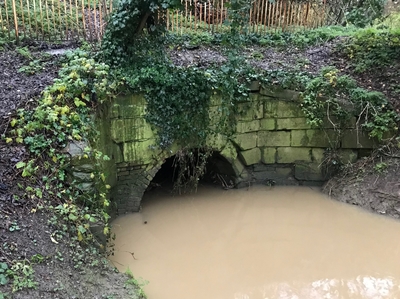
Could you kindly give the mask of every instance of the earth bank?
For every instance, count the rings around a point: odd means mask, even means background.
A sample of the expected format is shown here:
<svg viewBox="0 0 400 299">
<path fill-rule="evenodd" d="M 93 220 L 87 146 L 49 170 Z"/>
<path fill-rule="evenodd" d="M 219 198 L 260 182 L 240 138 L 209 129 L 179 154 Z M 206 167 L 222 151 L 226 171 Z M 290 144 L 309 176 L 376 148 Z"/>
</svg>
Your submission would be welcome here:
<svg viewBox="0 0 400 299">
<path fill-rule="evenodd" d="M 24 290 L 13 293 L 11 284 L 0 285 L 0 298 L 90 298 L 139 298 L 138 282 L 126 276 L 116 273 L 97 249 L 80 245 L 72 240 L 72 236 L 64 232 L 61 228 L 64 224 L 57 221 L 52 211 L 41 207 L 59 204 L 48 199 L 38 199 L 26 200 L 19 185 L 24 186 L 26 182 L 15 165 L 29 155 L 22 146 L 9 146 L 2 137 L 0 143 L 0 242 L 0 263 L 15 264 L 14 274 L 21 277 L 20 284 L 13 288 Z M 383 148 L 372 155 L 344 168 L 344 171 L 329 181 L 324 187 L 324 191 L 335 199 L 362 207 L 374 212 L 400 219 L 400 186 L 396 174 L 399 170 L 399 161 L 400 155 L 397 143 L 393 142 L 392 146 Z M 5 134 L 12 116 L 16 109 L 23 107 L 35 108 L 35 102 L 44 87 L 52 83 L 62 62 L 62 55 L 42 54 L 44 46 L 32 45 L 24 51 L 11 48 L 0 53 L 0 134 Z M 302 50 L 294 48 L 283 51 L 253 47 L 246 49 L 250 62 L 265 69 L 278 68 L 283 66 L 292 67 L 315 74 L 325 65 L 335 65 L 346 73 L 352 73 L 345 60 L 334 53 L 334 46 L 340 39 Z M 182 66 L 195 65 L 201 67 L 225 61 L 223 55 L 219 53 L 217 48 L 201 47 L 195 49 L 175 49 L 169 53 L 174 64 Z M 374 74 L 374 78 L 362 76 L 354 76 L 361 85 L 385 92 L 386 74 L 383 72 Z M 400 108 L 399 99 L 390 94 L 390 98 L 395 108 Z M 390 75 L 396 67 L 394 64 L 387 68 Z M 62 45 L 70 48 L 76 45 Z M 28 67 L 21 71 L 22 66 Z"/>
</svg>

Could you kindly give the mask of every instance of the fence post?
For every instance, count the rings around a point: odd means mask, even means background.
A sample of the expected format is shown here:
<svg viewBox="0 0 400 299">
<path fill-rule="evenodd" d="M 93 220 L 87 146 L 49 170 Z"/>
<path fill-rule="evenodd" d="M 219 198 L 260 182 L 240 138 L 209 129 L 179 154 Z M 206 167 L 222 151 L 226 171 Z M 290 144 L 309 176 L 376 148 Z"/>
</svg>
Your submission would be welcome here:
<svg viewBox="0 0 400 299">
<path fill-rule="evenodd" d="M 17 14 L 15 0 L 12 0 L 12 5 L 14 20 L 14 24 L 16 39 L 16 43 L 19 44 L 19 40 L 18 23 Z"/>
</svg>

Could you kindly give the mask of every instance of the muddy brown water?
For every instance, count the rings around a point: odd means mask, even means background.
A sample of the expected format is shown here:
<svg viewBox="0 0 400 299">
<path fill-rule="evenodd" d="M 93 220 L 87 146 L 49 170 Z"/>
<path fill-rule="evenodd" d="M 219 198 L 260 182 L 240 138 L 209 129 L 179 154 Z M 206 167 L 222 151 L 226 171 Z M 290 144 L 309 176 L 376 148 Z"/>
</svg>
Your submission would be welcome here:
<svg viewBox="0 0 400 299">
<path fill-rule="evenodd" d="M 113 230 L 116 234 L 115 253 L 110 259 L 121 272 L 129 268 L 135 276 L 150 281 L 144 288 L 149 299 L 278 299 L 400 298 L 400 222 L 365 212 L 358 208 L 331 200 L 310 187 L 276 187 L 256 186 L 249 189 L 224 191 L 214 187 L 201 187 L 197 193 L 181 196 L 173 196 L 162 190 L 148 194 L 144 200 L 142 212 L 123 216 L 113 221 Z"/>
</svg>

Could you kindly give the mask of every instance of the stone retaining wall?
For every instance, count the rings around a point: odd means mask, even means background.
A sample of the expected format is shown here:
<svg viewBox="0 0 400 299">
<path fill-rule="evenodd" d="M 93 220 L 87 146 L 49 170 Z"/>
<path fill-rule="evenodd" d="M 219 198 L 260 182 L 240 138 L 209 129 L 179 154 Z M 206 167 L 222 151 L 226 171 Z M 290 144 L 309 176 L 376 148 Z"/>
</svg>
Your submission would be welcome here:
<svg viewBox="0 0 400 299">
<path fill-rule="evenodd" d="M 300 106 L 299 96 L 297 92 L 267 87 L 261 87 L 259 91 L 251 94 L 249 102 L 239 104 L 236 133 L 231 137 L 219 136 L 208 141 L 210 146 L 233 166 L 235 186 L 240 187 L 255 183 L 290 185 L 309 184 L 321 184 L 329 178 L 330 169 L 324 166 L 329 157 L 327 149 L 335 148 L 335 159 L 340 159 L 342 163 L 352 162 L 378 144 L 366 134 L 355 129 L 356 118 L 349 122 L 343 136 L 339 137 L 328 117 L 322 129 L 315 129 L 308 124 Z M 145 120 L 146 104 L 144 97 L 140 95 L 131 95 L 117 98 L 110 107 L 108 115 L 104 116 L 102 135 L 108 137 L 102 147 L 111 158 L 116 168 L 108 174 L 113 177 L 111 197 L 116 204 L 120 213 L 140 210 L 140 202 L 144 192 L 156 173 L 167 158 L 174 155 L 179 148 L 175 146 L 162 152 L 157 145 L 156 133 Z M 215 95 L 211 100 L 210 114 L 211 120 L 218 117 L 219 97 Z M 224 172 L 223 167 L 219 171 Z"/>
</svg>

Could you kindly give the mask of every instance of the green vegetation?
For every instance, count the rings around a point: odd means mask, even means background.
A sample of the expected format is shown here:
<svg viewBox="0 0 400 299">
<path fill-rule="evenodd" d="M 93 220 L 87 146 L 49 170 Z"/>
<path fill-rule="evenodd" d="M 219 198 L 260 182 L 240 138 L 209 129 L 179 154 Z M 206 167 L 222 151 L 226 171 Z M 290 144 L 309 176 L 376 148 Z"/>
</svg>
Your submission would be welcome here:
<svg viewBox="0 0 400 299">
<path fill-rule="evenodd" d="M 368 72 L 372 69 L 375 71 L 381 68 L 389 65 L 394 61 L 399 60 L 400 54 L 400 28 L 392 29 L 385 28 L 381 29 L 371 28 L 358 31 L 350 39 L 342 45 L 342 50 L 348 57 L 354 66 L 356 72 L 361 73 Z"/>
<path fill-rule="evenodd" d="M 326 116 L 333 127 L 339 129 L 344 128 L 352 117 L 357 116 L 357 123 L 360 129 L 364 129 L 369 132 L 371 137 L 375 137 L 381 140 L 386 132 L 393 131 L 397 131 L 397 126 L 398 116 L 391 107 L 388 101 L 382 93 L 369 91 L 358 87 L 355 81 L 346 75 L 340 76 L 337 69 L 330 67 L 323 69 L 321 76 L 314 78 L 308 82 L 303 93 L 303 102 L 302 107 L 308 120 L 312 125 L 319 126 L 325 121 Z"/>
<path fill-rule="evenodd" d="M 117 89 L 119 83 L 109 76 L 108 68 L 105 64 L 97 63 L 94 59 L 88 58 L 88 53 L 81 51 L 77 51 L 68 55 L 69 62 L 64 66 L 54 84 L 46 89 L 35 110 L 25 109 L 18 110 L 18 117 L 11 121 L 12 128 L 6 140 L 9 143 L 13 142 L 24 144 L 32 155 L 30 160 L 17 162 L 16 168 L 21 170 L 21 176 L 31 179 L 32 183 L 24 187 L 26 196 L 31 199 L 53 198 L 61 203 L 53 209 L 64 221 L 72 223 L 71 228 L 75 229 L 76 238 L 80 241 L 94 241 L 89 229 L 91 224 L 100 221 L 105 224 L 104 234 L 108 235 L 108 219 L 107 208 L 109 204 L 106 194 L 108 187 L 104 173 L 94 171 L 91 176 L 96 185 L 97 194 L 84 195 L 79 189 L 74 182 L 69 182 L 67 176 L 67 170 L 69 163 L 69 157 L 63 150 L 71 140 L 87 142 L 88 146 L 84 150 L 84 159 L 92 159 L 92 164 L 99 167 L 103 160 L 109 159 L 98 151 L 92 150 L 89 145 L 96 142 L 97 134 L 92 124 L 92 113 L 96 113 L 96 106 L 109 99 Z M 39 172 L 42 179 L 38 178 Z M 52 205 L 46 208 L 52 209 Z"/>
<path fill-rule="evenodd" d="M 128 268 L 125 273 L 127 274 L 129 278 L 126 282 L 126 284 L 135 286 L 138 291 L 137 292 L 138 297 L 139 295 L 139 299 L 146 299 L 147 297 L 147 296 L 143 290 L 143 287 L 149 283 L 149 282 L 140 278 L 138 279 L 136 279 L 130 269 Z"/>
<path fill-rule="evenodd" d="M 93 115 L 101 112 L 99 107 L 121 92 L 143 93 L 147 101 L 147 120 L 158 133 L 160 149 L 167 149 L 176 144 L 183 149 L 176 155 L 180 171 L 177 181 L 178 189 L 196 188 L 199 177 L 204 174 L 206 162 L 213 148 L 206 142 L 210 135 L 229 137 L 235 129 L 235 114 L 243 112 L 237 108 L 248 100 L 250 83 L 256 80 L 266 85 L 302 91 L 302 108 L 311 124 L 317 127 L 327 120 L 338 132 L 352 118 L 356 117 L 357 125 L 382 141 L 387 132 L 396 131 L 399 119 L 385 96 L 381 93 L 360 88 L 354 80 L 333 67 L 326 67 L 320 75 L 284 69 L 260 70 L 250 66 L 243 54 L 244 47 L 248 45 L 285 48 L 290 47 L 304 48 L 325 43 L 338 37 L 346 37 L 337 51 L 352 62 L 352 67 L 359 73 L 366 73 L 372 68 L 388 66 L 400 58 L 400 31 L 380 26 L 361 30 L 354 27 L 330 26 L 296 33 L 270 32 L 264 35 L 242 34 L 248 21 L 244 16 L 248 6 L 243 6 L 240 1 L 232 1 L 229 12 L 232 18 L 228 30 L 222 34 L 200 32 L 184 35 L 166 34 L 162 21 L 146 29 L 146 22 L 149 16 L 156 16 L 160 8 L 169 9 L 179 8 L 181 1 L 167 0 L 152 1 L 136 0 L 121 0 L 111 16 L 100 52 L 94 53 L 78 50 L 69 54 L 57 80 L 44 91 L 36 106 L 20 109 L 10 123 L 11 129 L 5 137 L 7 143 L 24 144 L 31 154 L 30 158 L 15 165 L 26 182 L 20 186 L 27 200 L 37 202 L 37 210 L 44 209 L 57 215 L 49 219 L 49 224 L 59 228 L 51 237 L 53 243 L 59 242 L 70 232 L 76 242 L 71 245 L 75 253 L 72 259 L 75 268 L 80 270 L 85 265 L 96 265 L 102 261 L 86 258 L 89 254 L 99 252 L 95 247 L 82 245 L 97 244 L 90 230 L 94 224 L 102 224 L 104 235 L 109 236 L 109 206 L 107 177 L 100 169 L 109 158 L 95 148 L 99 136 L 93 124 Z M 177 47 L 195 47 L 201 45 L 218 45 L 227 59 L 224 64 L 201 68 L 192 66 L 186 68 L 174 66 L 167 56 L 166 49 Z M 33 264 L 41 262 L 44 257 L 36 256 L 27 259 L 0 263 L 0 285 L 12 284 L 12 291 L 37 287 L 33 277 Z M 71 182 L 67 176 L 70 160 L 64 149 L 71 142 L 81 142 L 84 146 L 82 158 L 95 166 L 91 176 L 95 192 L 89 194 L 80 190 L 78 182 Z M 49 58 L 44 56 L 36 60 L 26 46 L 16 50 L 28 63 L 18 71 L 28 74 L 34 74 L 45 66 Z M 362 26 L 357 19 L 364 8 L 355 7 L 348 16 L 348 22 Z M 132 276 L 127 283 L 138 287 L 143 298 L 142 284 Z M 19 230 L 19 223 L 13 222 L 7 229 L 15 232 Z M 262 59 L 262 53 L 254 50 L 251 55 L 254 59 Z M 385 171 L 385 164 L 376 164 L 376 172 Z M 209 106 L 214 104 L 216 117 L 211 117 Z M 64 256 L 60 251 L 53 257 L 63 262 Z M 0 31 L 0 41 L 7 39 L 6 31 Z M 299 66 L 308 64 L 307 59 L 298 59 Z M 50 28 L 44 35 L 58 33 Z M 0 292 L 0 298 L 7 295 Z"/>
</svg>

